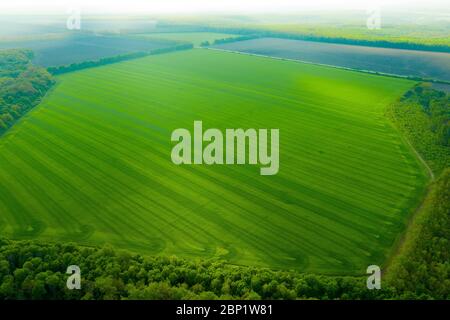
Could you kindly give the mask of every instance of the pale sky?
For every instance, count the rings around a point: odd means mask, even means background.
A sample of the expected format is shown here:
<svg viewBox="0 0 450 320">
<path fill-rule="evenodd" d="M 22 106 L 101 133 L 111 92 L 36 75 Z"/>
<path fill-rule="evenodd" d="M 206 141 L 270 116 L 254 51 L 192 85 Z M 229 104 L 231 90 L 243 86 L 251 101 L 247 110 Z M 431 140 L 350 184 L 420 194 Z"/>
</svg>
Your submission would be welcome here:
<svg viewBox="0 0 450 320">
<path fill-rule="evenodd" d="M 291 13 L 295 11 L 310 10 L 363 10 L 377 4 L 383 7 L 394 7 L 407 10 L 414 6 L 420 6 L 425 8 L 436 7 L 444 8 L 445 11 L 450 11 L 450 0 L 335 0 L 0 0 L 0 13 L 41 13 L 45 12 L 64 13 L 71 8 L 81 8 L 83 12 L 104 13 L 193 13 L 199 12 L 248 13 Z"/>
</svg>

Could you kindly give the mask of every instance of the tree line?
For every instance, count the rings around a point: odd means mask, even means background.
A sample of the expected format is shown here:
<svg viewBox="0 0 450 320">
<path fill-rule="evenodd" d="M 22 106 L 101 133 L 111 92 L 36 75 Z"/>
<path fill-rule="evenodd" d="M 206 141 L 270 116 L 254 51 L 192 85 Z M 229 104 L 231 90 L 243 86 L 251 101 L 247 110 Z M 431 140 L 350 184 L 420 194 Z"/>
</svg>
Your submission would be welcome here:
<svg viewBox="0 0 450 320">
<path fill-rule="evenodd" d="M 0 134 L 4 132 L 29 110 L 38 104 L 50 88 L 55 83 L 51 76 L 44 68 L 38 67 L 32 64 L 33 52 L 29 50 L 15 49 L 10 50 L 0 50 Z"/>
<path fill-rule="evenodd" d="M 261 37 L 257 35 L 242 35 L 244 36 L 239 36 L 235 37 L 233 36 L 225 38 L 219 39 L 215 39 L 212 44 L 208 41 L 205 41 L 200 44 L 201 47 L 207 47 L 211 45 L 216 45 L 230 43 L 242 41 L 256 39 Z"/>
<path fill-rule="evenodd" d="M 236 34 L 245 36 L 260 37 L 267 37 L 297 40 L 313 41 L 320 42 L 333 43 L 364 46 L 399 49 L 428 51 L 445 52 L 450 52 L 450 46 L 443 44 L 428 44 L 424 43 L 388 40 L 364 39 L 359 39 L 340 36 L 330 37 L 332 36 L 323 36 L 298 32 L 286 31 L 273 31 L 262 28 L 248 28 L 226 27 L 200 26 L 190 26 L 190 30 L 194 30 L 198 32 L 211 32 Z"/>
<path fill-rule="evenodd" d="M 294 299 L 298 298 L 335 299 L 370 299 L 393 295 L 388 289 L 381 292 L 369 291 L 366 287 L 365 278 L 345 277 L 331 277 L 301 274 L 291 271 L 276 271 L 260 268 L 233 266 L 226 264 L 222 261 L 188 260 L 172 257 L 146 257 L 114 249 L 108 246 L 100 248 L 82 247 L 72 243 L 64 244 L 33 241 L 22 241 L 0 240 L 0 299 Z M 78 265 L 81 270 L 81 290 L 70 290 L 65 286 L 68 276 L 65 271 L 69 265 Z"/>
<path fill-rule="evenodd" d="M 192 49 L 194 45 L 190 44 L 180 44 L 172 47 L 160 48 L 148 51 L 143 51 L 135 52 L 109 57 L 102 58 L 97 60 L 91 60 L 85 61 L 78 63 L 73 63 L 69 65 L 58 66 L 54 67 L 49 67 L 48 70 L 51 74 L 56 75 L 88 68 L 99 66 L 130 60 L 147 56 L 171 52 L 176 51 Z"/>
</svg>

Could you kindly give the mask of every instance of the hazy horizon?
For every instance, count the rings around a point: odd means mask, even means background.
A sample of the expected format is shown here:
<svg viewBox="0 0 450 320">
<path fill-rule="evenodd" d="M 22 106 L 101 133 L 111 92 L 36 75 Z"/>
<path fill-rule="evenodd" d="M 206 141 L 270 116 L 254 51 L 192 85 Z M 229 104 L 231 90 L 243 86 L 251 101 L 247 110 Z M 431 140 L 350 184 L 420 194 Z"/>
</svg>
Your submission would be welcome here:
<svg viewBox="0 0 450 320">
<path fill-rule="evenodd" d="M 392 1 L 382 0 L 378 1 L 370 0 L 317 0 L 313 1 L 279 0 L 218 0 L 214 1 L 200 0 L 129 0 L 125 1 L 119 0 L 45 0 L 17 0 L 13 2 L 0 3 L 0 14 L 64 14 L 71 8 L 80 8 L 84 13 L 91 14 L 192 14 L 198 13 L 243 14 L 255 13 L 260 14 L 296 14 L 311 11 L 341 11 L 364 10 L 376 6 L 386 10 L 405 11 L 405 12 L 418 11 L 428 12 L 433 11 L 450 17 L 450 6 L 446 0 L 431 0 L 426 2 L 417 0 L 398 0 Z"/>
</svg>

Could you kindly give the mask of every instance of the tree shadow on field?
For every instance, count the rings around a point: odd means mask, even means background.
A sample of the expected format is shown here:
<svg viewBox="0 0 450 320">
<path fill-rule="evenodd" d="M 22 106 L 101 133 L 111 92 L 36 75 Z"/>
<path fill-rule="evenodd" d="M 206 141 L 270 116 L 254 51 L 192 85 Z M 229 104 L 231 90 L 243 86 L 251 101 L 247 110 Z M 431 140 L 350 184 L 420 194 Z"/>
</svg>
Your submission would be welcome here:
<svg viewBox="0 0 450 320">
<path fill-rule="evenodd" d="M 91 237 L 95 230 L 95 228 L 89 225 L 80 225 L 78 230 L 74 232 L 68 233 L 65 237 L 64 235 L 63 240 L 70 241 L 80 241 L 89 239 Z"/>
<path fill-rule="evenodd" d="M 13 238 L 18 238 L 23 239 L 34 238 L 41 234 L 45 230 L 47 226 L 43 221 L 37 220 L 31 220 L 28 225 L 19 227 L 14 230 L 13 234 Z M 1 230 L 1 225 L 0 228 Z"/>
<path fill-rule="evenodd" d="M 140 240 L 131 240 L 133 239 L 122 241 L 124 240 L 114 243 L 120 247 L 127 248 L 135 252 L 139 253 L 143 253 L 153 255 L 159 254 L 165 250 L 166 246 L 166 241 L 158 237 L 154 237 L 150 236 L 145 239 L 144 241 Z"/>
</svg>

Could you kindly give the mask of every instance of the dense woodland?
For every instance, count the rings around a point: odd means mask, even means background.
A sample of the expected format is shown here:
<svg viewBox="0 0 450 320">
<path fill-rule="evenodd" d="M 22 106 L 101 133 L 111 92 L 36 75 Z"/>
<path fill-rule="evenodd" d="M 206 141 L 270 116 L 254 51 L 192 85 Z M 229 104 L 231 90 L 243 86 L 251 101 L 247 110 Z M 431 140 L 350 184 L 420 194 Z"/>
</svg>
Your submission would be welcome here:
<svg viewBox="0 0 450 320">
<path fill-rule="evenodd" d="M 0 134 L 4 132 L 29 110 L 38 104 L 54 82 L 50 74 L 43 68 L 35 66 L 30 62 L 33 57 L 33 52 L 29 50 L 0 50 Z"/>
<path fill-rule="evenodd" d="M 52 244 L 33 241 L 0 241 L 0 299 L 219 299 L 284 299 L 307 298 L 332 299 L 367 299 L 393 296 L 389 289 L 381 292 L 366 290 L 366 278 L 338 277 L 328 277 L 246 267 L 231 266 L 219 261 L 189 261 L 171 257 L 144 257 L 106 247 L 100 249 L 81 247 L 74 244 Z M 82 279 L 81 290 L 66 290 L 66 268 L 73 264 L 80 266 Z"/>
<path fill-rule="evenodd" d="M 288 272 L 281 272 L 245 267 L 234 267 L 218 261 L 189 261 L 171 257 L 143 257 L 105 247 L 101 249 L 80 247 L 73 244 L 53 244 L 34 242 L 14 242 L 5 240 L 0 242 L 0 299 L 53 299 L 57 298 L 72 299 L 117 299 L 121 298 L 138 299 L 192 299 L 243 298 L 293 299 L 297 297 L 337 298 L 370 297 L 371 292 L 365 290 L 365 279 L 349 278 L 331 278 L 316 276 L 305 276 Z M 82 270 L 82 290 L 67 290 L 65 284 L 68 277 L 65 273 L 67 266 L 76 263 Z"/>
<path fill-rule="evenodd" d="M 392 264 L 388 273 L 386 281 L 404 298 L 421 298 L 450 299 L 450 168 L 447 168 L 432 185 L 429 193 L 423 203 L 421 209 L 415 218 L 412 226 L 408 232 L 403 248 Z"/>
<path fill-rule="evenodd" d="M 450 96 L 444 92 L 435 90 L 428 85 L 417 85 L 406 93 L 402 99 L 389 108 L 388 114 L 396 125 L 427 162 L 436 175 L 440 174 L 444 169 L 450 167 Z"/>
</svg>

